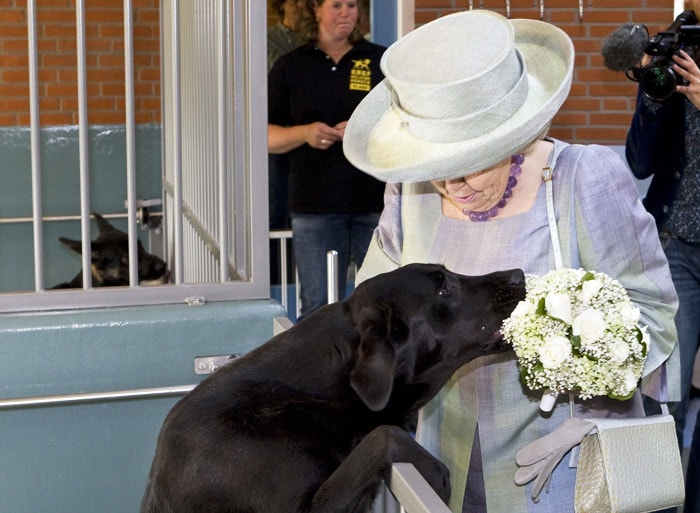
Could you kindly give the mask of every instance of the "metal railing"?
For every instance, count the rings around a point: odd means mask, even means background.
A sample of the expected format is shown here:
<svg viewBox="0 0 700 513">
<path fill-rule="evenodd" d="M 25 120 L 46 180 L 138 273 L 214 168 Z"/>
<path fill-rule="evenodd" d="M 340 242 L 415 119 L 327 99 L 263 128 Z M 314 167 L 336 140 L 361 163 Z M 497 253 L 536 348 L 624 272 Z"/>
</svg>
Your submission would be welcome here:
<svg viewBox="0 0 700 513">
<path fill-rule="evenodd" d="M 289 275 L 289 267 L 290 256 L 288 253 L 288 243 L 292 238 L 292 230 L 278 230 L 276 231 L 271 231 L 269 236 L 271 241 L 277 241 L 278 263 L 280 293 L 281 297 L 280 302 L 285 309 L 289 314 L 290 303 L 289 290 L 291 284 L 295 295 L 295 318 L 300 317 L 300 308 L 299 283 L 298 274 L 294 272 L 293 281 Z"/>
</svg>

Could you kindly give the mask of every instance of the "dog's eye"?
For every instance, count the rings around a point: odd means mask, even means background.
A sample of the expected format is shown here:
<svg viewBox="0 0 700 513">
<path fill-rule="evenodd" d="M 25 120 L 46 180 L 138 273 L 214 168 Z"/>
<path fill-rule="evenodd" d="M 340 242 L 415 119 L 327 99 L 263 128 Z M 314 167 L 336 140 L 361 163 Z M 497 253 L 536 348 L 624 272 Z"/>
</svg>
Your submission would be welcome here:
<svg viewBox="0 0 700 513">
<path fill-rule="evenodd" d="M 437 285 L 438 289 L 437 293 L 439 297 L 448 297 L 450 294 L 450 290 L 448 286 L 446 278 L 444 273 L 437 273 Z"/>
</svg>

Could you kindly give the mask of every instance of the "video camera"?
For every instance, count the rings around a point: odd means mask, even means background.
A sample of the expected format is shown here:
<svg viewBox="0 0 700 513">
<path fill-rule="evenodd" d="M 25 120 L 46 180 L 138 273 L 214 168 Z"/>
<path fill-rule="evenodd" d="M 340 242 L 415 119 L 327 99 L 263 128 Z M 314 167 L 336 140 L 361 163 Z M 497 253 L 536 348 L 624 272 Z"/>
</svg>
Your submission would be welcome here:
<svg viewBox="0 0 700 513">
<path fill-rule="evenodd" d="M 694 59 L 700 50 L 700 26 L 698 20 L 693 11 L 689 10 L 681 13 L 667 30 L 660 32 L 649 41 L 643 52 L 652 56 L 652 60 L 647 66 L 631 68 L 632 77 L 628 72 L 628 77 L 640 83 L 642 91 L 648 98 L 660 102 L 669 98 L 675 91 L 676 85 L 686 85 L 685 81 L 674 72 L 672 57 L 682 49 Z"/>
</svg>

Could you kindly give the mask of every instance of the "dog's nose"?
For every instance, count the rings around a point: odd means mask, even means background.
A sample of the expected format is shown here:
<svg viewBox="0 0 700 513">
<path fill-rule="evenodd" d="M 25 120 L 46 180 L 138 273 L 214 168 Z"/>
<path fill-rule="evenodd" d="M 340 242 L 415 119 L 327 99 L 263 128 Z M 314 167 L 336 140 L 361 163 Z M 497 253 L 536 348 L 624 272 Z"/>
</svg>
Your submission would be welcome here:
<svg viewBox="0 0 700 513">
<path fill-rule="evenodd" d="M 511 273 L 509 280 L 509 284 L 513 286 L 521 286 L 525 284 L 525 275 L 521 269 L 514 269 Z"/>
</svg>

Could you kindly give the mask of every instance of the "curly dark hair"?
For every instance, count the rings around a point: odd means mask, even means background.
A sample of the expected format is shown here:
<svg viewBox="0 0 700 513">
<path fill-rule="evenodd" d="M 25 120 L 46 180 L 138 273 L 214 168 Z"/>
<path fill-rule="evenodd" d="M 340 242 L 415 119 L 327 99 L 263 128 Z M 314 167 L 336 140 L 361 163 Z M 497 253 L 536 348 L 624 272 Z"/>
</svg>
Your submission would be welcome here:
<svg viewBox="0 0 700 513">
<path fill-rule="evenodd" d="M 277 12 L 279 16 L 283 19 L 284 17 L 284 7 L 283 7 L 286 2 L 286 0 L 273 0 L 272 2 L 272 6 Z"/>
<path fill-rule="evenodd" d="M 318 21 L 316 20 L 315 9 L 316 7 L 320 7 L 326 0 L 306 0 L 300 24 L 300 34 L 302 39 L 307 42 L 316 42 L 318 39 Z M 363 39 L 363 35 L 356 25 L 348 38 L 349 42 L 353 45 L 362 39 Z"/>
</svg>

